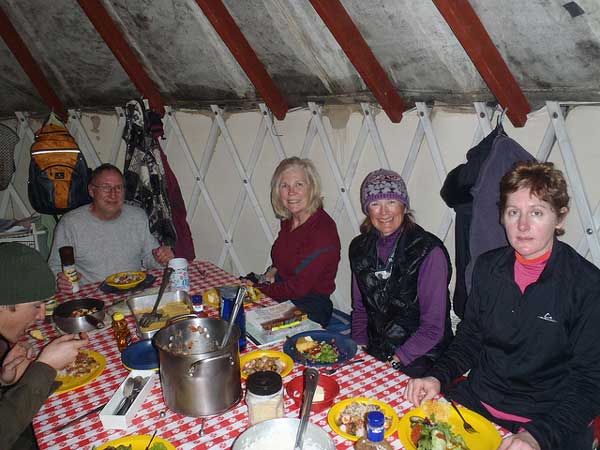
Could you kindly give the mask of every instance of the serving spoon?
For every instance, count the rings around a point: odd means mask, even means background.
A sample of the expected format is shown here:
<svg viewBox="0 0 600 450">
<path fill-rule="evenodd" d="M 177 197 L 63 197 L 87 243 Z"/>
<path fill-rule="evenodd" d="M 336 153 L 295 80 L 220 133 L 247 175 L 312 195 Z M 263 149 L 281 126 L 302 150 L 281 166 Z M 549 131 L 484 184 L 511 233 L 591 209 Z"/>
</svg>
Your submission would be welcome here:
<svg viewBox="0 0 600 450">
<path fill-rule="evenodd" d="M 311 410 L 314 393 L 315 393 L 319 378 L 319 372 L 313 368 L 307 368 L 304 373 L 304 386 L 302 406 L 299 426 L 297 432 L 294 446 L 294 450 L 302 450 L 303 440 Z"/>
<path fill-rule="evenodd" d="M 160 320 L 162 316 L 157 310 L 159 304 L 165 291 L 171 275 L 174 271 L 173 268 L 167 266 L 164 270 L 162 279 L 160 287 L 153 308 L 150 313 L 144 313 L 139 320 L 140 325 L 142 328 L 146 328 L 151 325 L 151 324 Z"/>
</svg>

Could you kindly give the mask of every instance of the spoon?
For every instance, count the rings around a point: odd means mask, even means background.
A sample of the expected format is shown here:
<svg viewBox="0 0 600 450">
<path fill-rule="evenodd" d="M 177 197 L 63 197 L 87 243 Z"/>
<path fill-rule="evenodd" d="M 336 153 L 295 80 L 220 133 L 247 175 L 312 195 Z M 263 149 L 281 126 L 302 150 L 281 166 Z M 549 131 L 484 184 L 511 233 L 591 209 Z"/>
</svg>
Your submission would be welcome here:
<svg viewBox="0 0 600 450">
<path fill-rule="evenodd" d="M 303 442 L 304 434 L 310 414 L 314 395 L 319 379 L 319 372 L 313 368 L 305 369 L 304 376 L 304 388 L 300 422 L 297 432 L 294 446 L 294 450 L 301 450 Z"/>
<path fill-rule="evenodd" d="M 145 379 L 140 376 L 133 377 L 133 385 L 132 390 L 125 400 L 125 402 L 117 412 L 116 415 L 124 415 L 128 410 L 137 397 L 137 396 L 141 391 L 145 383 L 144 384 Z"/>
<path fill-rule="evenodd" d="M 231 314 L 226 332 L 220 345 L 219 349 L 225 348 L 228 344 L 235 320 L 241 307 L 246 290 L 245 286 L 240 286 L 237 294 Z"/>
<path fill-rule="evenodd" d="M 123 387 L 123 398 L 119 403 L 117 407 L 114 411 L 114 415 L 118 415 L 118 413 L 124 405 L 126 400 L 130 397 L 133 391 L 134 383 L 134 379 L 132 378 L 128 378 L 125 382 L 124 386 Z"/>
</svg>

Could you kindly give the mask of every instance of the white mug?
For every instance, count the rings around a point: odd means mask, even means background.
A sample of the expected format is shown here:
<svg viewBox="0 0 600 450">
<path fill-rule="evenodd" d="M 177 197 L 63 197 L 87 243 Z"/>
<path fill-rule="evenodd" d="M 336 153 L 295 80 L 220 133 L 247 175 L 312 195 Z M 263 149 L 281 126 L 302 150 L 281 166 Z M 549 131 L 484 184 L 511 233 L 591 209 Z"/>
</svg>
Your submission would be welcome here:
<svg viewBox="0 0 600 450">
<path fill-rule="evenodd" d="M 171 290 L 184 290 L 188 293 L 190 288 L 188 270 L 188 263 L 187 259 L 183 258 L 174 258 L 168 261 L 168 266 L 173 269 L 170 279 Z"/>
</svg>

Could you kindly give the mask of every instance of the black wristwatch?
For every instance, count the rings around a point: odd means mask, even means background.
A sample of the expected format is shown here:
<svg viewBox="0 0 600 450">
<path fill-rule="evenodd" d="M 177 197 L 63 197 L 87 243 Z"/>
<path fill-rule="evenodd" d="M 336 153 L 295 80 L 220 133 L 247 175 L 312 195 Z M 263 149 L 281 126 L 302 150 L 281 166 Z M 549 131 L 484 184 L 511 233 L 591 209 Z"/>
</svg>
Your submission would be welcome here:
<svg viewBox="0 0 600 450">
<path fill-rule="evenodd" d="M 389 361 L 393 369 L 397 370 L 401 370 L 403 368 L 403 364 L 399 361 L 395 361 L 393 358 L 394 355 L 390 355 L 387 357 L 388 363 Z"/>
</svg>

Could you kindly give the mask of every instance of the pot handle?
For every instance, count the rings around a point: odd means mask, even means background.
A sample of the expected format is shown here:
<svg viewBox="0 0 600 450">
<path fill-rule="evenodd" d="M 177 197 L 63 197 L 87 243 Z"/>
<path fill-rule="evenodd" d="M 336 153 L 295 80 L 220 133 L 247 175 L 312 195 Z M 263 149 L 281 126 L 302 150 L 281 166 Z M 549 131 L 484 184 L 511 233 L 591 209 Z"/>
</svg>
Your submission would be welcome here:
<svg viewBox="0 0 600 450">
<path fill-rule="evenodd" d="M 199 317 L 195 314 L 191 313 L 187 314 L 185 314 L 177 316 L 175 316 L 169 319 L 168 320 L 165 326 L 165 327 L 178 322 L 185 320 Z"/>
<path fill-rule="evenodd" d="M 194 376 L 196 371 L 196 368 L 204 363 L 207 363 L 213 361 L 222 359 L 227 358 L 229 359 L 229 364 L 233 366 L 235 363 L 233 357 L 229 354 L 228 353 L 217 356 L 196 361 L 196 362 L 192 363 L 188 369 L 188 375 L 190 376 Z"/>
</svg>

